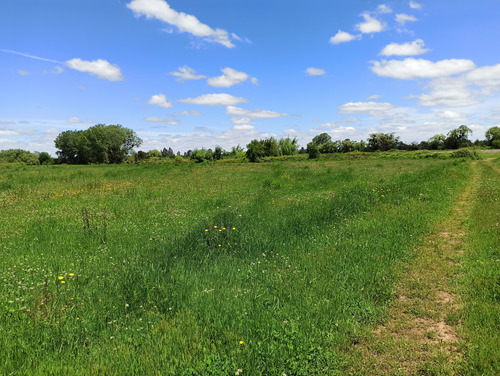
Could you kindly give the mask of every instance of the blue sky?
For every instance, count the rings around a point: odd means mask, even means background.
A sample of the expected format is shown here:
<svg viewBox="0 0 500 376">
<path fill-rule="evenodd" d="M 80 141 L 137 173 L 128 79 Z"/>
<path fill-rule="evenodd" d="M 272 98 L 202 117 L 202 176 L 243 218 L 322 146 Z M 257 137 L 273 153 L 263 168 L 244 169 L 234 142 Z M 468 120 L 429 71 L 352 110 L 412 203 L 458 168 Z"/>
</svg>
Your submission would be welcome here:
<svg viewBox="0 0 500 376">
<path fill-rule="evenodd" d="M 143 140 L 142 151 L 172 147 L 175 151 L 205 147 L 245 145 L 255 138 L 295 136 L 303 147 L 317 134 L 327 132 L 335 139 L 365 140 L 372 132 L 394 132 L 405 142 L 422 141 L 466 123 L 474 132 L 472 139 L 483 139 L 486 129 L 500 124 L 500 28 L 498 24 L 499 0 L 382 1 L 312 0 L 3 0 L 0 5 L 0 150 L 14 148 L 55 153 L 54 140 L 61 131 L 87 128 L 97 123 L 120 124 L 135 131 Z"/>
</svg>

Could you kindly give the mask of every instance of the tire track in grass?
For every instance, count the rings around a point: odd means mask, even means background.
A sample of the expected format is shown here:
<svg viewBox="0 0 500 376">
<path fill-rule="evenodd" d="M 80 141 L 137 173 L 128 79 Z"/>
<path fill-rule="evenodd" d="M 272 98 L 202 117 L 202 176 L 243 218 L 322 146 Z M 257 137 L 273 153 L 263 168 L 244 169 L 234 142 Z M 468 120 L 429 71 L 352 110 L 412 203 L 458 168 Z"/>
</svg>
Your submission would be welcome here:
<svg viewBox="0 0 500 376">
<path fill-rule="evenodd" d="M 470 182 L 456 199 L 451 215 L 437 225 L 434 231 L 428 235 L 416 251 L 417 255 L 414 261 L 406 267 L 395 293 L 397 298 L 388 310 L 389 320 L 376 328 L 356 349 L 356 364 L 350 366 L 349 374 L 362 375 L 452 375 L 458 373 L 463 362 L 463 343 L 455 328 L 459 323 L 459 310 L 462 305 L 459 297 L 455 295 L 465 245 L 467 212 L 477 184 L 477 172 L 473 163 Z"/>
</svg>

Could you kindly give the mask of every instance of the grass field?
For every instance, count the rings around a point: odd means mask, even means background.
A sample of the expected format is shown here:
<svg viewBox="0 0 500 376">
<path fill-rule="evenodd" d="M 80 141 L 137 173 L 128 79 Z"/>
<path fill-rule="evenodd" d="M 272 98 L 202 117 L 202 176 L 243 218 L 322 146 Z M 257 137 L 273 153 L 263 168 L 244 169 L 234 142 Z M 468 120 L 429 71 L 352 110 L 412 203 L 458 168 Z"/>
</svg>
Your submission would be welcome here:
<svg viewBox="0 0 500 376">
<path fill-rule="evenodd" d="M 471 170 L 479 169 L 482 181 L 470 220 L 469 259 L 464 265 L 462 294 L 467 301 L 459 321 L 467 341 L 465 373 L 481 369 L 484 374 L 498 370 L 499 348 L 486 345 L 499 337 L 491 331 L 499 326 L 498 287 L 499 211 L 498 162 L 471 162 L 463 159 L 406 159 L 279 162 L 259 164 L 196 164 L 0 167 L 0 369 L 2 374 L 207 375 L 342 375 L 354 361 L 352 349 L 378 325 L 388 319 L 388 305 L 395 299 L 396 287 L 407 265 L 415 260 L 414 250 L 437 223 L 450 214 L 457 196 L 470 182 Z M 487 209 L 492 211 L 487 223 L 477 214 Z"/>
</svg>

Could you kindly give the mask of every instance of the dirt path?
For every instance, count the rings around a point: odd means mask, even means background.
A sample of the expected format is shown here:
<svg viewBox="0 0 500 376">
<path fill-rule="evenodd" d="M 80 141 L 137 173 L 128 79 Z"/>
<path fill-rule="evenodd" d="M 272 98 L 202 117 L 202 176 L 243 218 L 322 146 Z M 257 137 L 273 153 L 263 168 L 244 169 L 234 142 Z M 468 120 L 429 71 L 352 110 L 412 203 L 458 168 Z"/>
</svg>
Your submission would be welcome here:
<svg viewBox="0 0 500 376">
<path fill-rule="evenodd" d="M 461 264 L 466 233 L 464 223 L 467 213 L 468 204 L 473 196 L 478 174 L 474 172 L 467 187 L 457 199 L 452 215 L 438 225 L 433 233 L 428 236 L 422 246 L 417 249 L 418 255 L 416 259 L 407 269 L 397 289 L 398 298 L 389 309 L 390 319 L 374 331 L 371 337 L 357 347 L 361 361 L 350 370 L 351 374 L 362 375 L 395 375 L 456 374 L 462 357 L 460 346 L 461 341 L 453 326 L 457 324 L 458 318 L 457 312 L 461 303 L 454 293 Z"/>
</svg>

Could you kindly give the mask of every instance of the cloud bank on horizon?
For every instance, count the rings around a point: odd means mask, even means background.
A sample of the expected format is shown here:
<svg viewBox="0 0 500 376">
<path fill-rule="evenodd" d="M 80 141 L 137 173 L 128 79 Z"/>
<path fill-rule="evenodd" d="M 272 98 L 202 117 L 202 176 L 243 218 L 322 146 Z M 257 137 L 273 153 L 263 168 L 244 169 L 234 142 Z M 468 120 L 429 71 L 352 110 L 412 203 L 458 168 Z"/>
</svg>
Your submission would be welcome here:
<svg viewBox="0 0 500 376">
<path fill-rule="evenodd" d="M 264 0 L 219 5 L 169 0 L 137 0 L 103 3 L 91 0 L 77 12 L 71 3 L 58 6 L 50 3 L 36 11 L 26 5 L 28 0 L 0 4 L 0 76 L 4 84 L 0 99 L 5 109 L 0 116 L 0 149 L 18 148 L 55 153 L 53 141 L 59 132 L 69 129 L 84 129 L 93 123 L 121 124 L 135 130 L 144 140 L 143 149 L 171 147 L 180 151 L 204 147 L 245 145 L 255 138 L 296 136 L 302 146 L 320 132 L 327 132 L 335 138 L 365 139 L 373 132 L 394 132 L 407 142 L 425 140 L 436 134 L 444 134 L 465 122 L 473 129 L 475 138 L 484 138 L 485 130 L 500 123 L 500 54 L 495 47 L 500 36 L 494 15 L 500 10 L 500 4 L 494 0 L 477 3 L 447 0 L 441 2 L 415 1 L 374 4 L 366 0 L 343 6 L 326 3 L 319 10 L 299 2 L 282 7 L 272 7 Z M 95 5 L 100 6 L 99 16 L 94 13 Z"/>
</svg>

